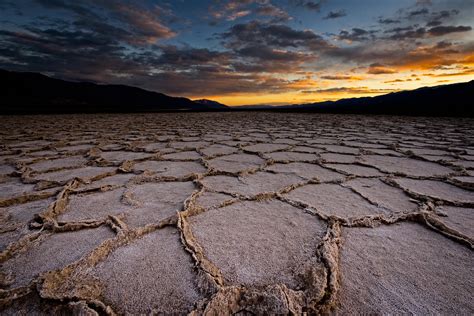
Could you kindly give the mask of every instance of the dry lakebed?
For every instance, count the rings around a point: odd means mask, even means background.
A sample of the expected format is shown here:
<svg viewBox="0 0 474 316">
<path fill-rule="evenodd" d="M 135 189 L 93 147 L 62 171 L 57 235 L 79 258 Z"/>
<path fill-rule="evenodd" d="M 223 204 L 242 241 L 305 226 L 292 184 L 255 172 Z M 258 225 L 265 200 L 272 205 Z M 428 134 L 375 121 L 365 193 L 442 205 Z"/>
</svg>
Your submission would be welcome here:
<svg viewBox="0 0 474 316">
<path fill-rule="evenodd" d="M 474 314 L 474 123 L 473 119 L 240 112 L 236 113 L 188 113 L 13 116 L 0 118 L 0 315 L 68 314 L 190 314 L 194 315 L 261 314 Z"/>
</svg>

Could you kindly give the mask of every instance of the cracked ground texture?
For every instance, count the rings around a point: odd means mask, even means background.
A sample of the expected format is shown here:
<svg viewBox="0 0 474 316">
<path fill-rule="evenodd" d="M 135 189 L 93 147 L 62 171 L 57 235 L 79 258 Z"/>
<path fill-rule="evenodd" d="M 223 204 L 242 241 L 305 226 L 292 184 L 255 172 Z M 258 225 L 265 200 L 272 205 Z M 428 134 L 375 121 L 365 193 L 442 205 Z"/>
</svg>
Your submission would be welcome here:
<svg viewBox="0 0 474 316">
<path fill-rule="evenodd" d="M 1 117 L 0 125 L 0 314 L 187 314 L 336 314 L 474 314 L 474 302 L 471 295 L 474 285 L 474 123 L 471 119 L 380 117 L 241 112 L 237 113 L 188 113 L 176 114 L 33 116 Z"/>
</svg>

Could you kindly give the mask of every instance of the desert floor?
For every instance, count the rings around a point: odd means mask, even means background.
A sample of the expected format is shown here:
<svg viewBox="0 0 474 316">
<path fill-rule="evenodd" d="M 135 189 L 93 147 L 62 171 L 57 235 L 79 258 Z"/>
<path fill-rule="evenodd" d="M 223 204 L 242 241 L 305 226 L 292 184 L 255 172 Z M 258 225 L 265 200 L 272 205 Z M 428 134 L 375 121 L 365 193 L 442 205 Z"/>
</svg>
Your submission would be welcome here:
<svg viewBox="0 0 474 316">
<path fill-rule="evenodd" d="M 24 116 L 0 118 L 0 314 L 97 313 L 101 314 L 180 313 L 327 313 L 348 314 L 359 313 L 474 314 L 474 264 L 474 121 L 469 119 L 384 117 L 242 112 L 238 113 L 199 113 L 119 115 Z"/>
</svg>

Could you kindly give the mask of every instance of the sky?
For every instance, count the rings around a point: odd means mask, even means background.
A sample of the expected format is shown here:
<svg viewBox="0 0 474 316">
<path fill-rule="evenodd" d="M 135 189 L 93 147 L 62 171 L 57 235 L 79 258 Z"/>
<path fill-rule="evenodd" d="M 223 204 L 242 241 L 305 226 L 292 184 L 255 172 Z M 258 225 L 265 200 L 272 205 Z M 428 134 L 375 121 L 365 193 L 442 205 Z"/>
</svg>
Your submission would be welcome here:
<svg viewBox="0 0 474 316">
<path fill-rule="evenodd" d="M 124 84 L 172 95 L 196 99 L 207 98 L 229 105 L 269 104 L 275 105 L 317 102 L 352 97 L 371 96 L 420 87 L 474 80 L 474 0 L 208 0 L 140 1 L 110 0 L 0 0 L 0 69 L 37 72 L 61 79 L 109 84 Z"/>
</svg>

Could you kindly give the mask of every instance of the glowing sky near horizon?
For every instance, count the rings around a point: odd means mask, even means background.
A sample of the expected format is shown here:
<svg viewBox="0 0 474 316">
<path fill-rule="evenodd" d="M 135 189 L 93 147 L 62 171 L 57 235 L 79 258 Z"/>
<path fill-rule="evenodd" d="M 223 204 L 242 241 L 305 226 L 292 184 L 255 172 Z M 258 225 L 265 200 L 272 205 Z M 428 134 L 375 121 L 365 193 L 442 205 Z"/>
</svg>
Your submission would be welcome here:
<svg viewBox="0 0 474 316">
<path fill-rule="evenodd" d="M 474 80 L 474 0 L 398 0 L 368 0 L 354 1 L 332 0 L 210 0 L 141 1 L 109 0 L 86 1 L 82 0 L 0 0 L 0 69 L 40 72 L 60 79 L 131 85 L 176 96 L 185 96 L 193 99 L 208 98 L 230 105 L 307 103 L 351 97 L 370 96 L 419 87 Z"/>
</svg>

